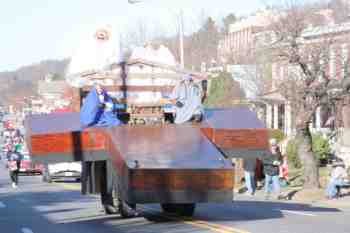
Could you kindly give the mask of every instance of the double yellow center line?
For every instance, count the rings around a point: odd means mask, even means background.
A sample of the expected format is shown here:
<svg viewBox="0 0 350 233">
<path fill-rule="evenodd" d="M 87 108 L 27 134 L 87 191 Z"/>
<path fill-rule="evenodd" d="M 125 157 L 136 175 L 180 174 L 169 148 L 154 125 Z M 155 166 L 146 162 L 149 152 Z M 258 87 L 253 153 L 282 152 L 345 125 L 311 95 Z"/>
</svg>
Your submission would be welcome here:
<svg viewBox="0 0 350 233">
<path fill-rule="evenodd" d="M 248 233 L 250 232 L 246 231 L 228 226 L 207 222 L 208 221 L 197 220 L 191 217 L 181 217 L 179 216 L 166 213 L 160 213 L 155 209 L 147 207 L 143 206 L 145 205 L 140 205 L 140 209 L 148 213 L 163 217 L 167 219 L 176 221 L 180 221 L 186 224 L 198 227 L 199 228 L 211 230 L 214 232 L 223 233 Z"/>
</svg>

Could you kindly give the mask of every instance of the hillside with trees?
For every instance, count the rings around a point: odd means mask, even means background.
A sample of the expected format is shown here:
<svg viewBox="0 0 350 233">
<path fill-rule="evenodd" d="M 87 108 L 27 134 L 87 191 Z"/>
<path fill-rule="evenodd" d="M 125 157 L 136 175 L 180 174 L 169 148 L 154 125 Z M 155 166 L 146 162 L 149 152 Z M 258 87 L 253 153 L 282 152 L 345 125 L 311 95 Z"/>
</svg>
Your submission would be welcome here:
<svg viewBox="0 0 350 233">
<path fill-rule="evenodd" d="M 36 95 L 37 90 L 37 85 L 38 81 L 44 78 L 48 73 L 54 74 L 58 77 L 63 77 L 64 72 L 68 63 L 67 59 L 62 60 L 46 60 L 39 63 L 27 66 L 21 67 L 15 71 L 7 72 L 0 72 L 0 103 L 5 104 L 11 102 L 19 96 L 31 96 Z"/>
</svg>

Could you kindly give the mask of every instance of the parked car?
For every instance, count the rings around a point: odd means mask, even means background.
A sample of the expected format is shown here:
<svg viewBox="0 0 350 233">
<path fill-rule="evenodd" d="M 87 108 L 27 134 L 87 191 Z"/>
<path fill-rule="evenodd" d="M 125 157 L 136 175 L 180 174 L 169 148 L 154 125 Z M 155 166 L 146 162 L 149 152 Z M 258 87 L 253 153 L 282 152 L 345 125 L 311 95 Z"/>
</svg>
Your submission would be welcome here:
<svg viewBox="0 0 350 233">
<path fill-rule="evenodd" d="M 82 166 L 80 162 L 65 162 L 61 163 L 47 164 L 43 167 L 43 171 L 42 176 L 44 182 L 48 182 L 49 183 L 56 179 L 68 178 L 78 180 L 81 178 Z"/>
</svg>

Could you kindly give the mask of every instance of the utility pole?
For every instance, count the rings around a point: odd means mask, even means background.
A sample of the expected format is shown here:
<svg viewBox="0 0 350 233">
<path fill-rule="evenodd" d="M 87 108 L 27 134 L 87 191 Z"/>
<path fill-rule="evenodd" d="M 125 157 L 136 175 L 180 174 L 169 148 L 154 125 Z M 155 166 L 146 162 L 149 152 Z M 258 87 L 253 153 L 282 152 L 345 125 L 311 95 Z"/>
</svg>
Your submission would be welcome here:
<svg viewBox="0 0 350 233">
<path fill-rule="evenodd" d="M 180 62 L 181 68 L 184 68 L 184 40 L 183 23 L 183 12 L 181 9 L 179 19 L 179 41 L 180 57 Z"/>
</svg>

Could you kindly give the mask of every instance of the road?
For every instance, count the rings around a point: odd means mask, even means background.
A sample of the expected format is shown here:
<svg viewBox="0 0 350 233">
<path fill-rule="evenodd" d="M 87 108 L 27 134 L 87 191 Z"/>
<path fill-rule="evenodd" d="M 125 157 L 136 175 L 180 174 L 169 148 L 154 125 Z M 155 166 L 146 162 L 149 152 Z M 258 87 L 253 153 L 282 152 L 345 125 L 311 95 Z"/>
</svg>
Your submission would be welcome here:
<svg viewBox="0 0 350 233">
<path fill-rule="evenodd" d="M 0 232 L 7 233 L 131 233 L 154 233 L 158 232 L 177 233 L 217 232 L 224 233 L 314 233 L 350 233 L 350 209 L 340 209 L 329 207 L 322 207 L 286 202 L 277 202 L 260 200 L 244 196 L 235 197 L 235 201 L 231 203 L 219 204 L 204 204 L 198 205 L 194 218 L 184 219 L 172 216 L 165 216 L 161 213 L 158 205 L 139 205 L 141 217 L 129 219 L 121 219 L 118 215 L 112 216 L 106 216 L 102 210 L 97 196 L 80 196 L 79 183 L 60 182 L 49 184 L 42 183 L 40 176 L 20 176 L 19 188 L 13 189 L 10 185 L 7 170 L 0 163 Z"/>
</svg>

